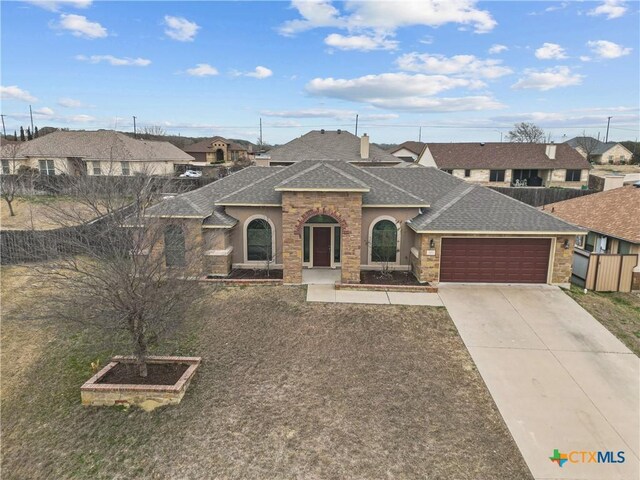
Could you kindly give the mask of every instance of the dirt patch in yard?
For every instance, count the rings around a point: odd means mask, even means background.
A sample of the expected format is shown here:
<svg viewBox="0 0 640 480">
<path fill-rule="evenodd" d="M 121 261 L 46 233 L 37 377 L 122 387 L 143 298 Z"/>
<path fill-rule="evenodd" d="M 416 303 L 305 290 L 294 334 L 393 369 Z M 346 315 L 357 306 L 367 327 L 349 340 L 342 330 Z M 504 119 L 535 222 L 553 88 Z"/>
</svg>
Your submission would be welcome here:
<svg viewBox="0 0 640 480">
<path fill-rule="evenodd" d="M 139 374 L 138 365 L 126 363 L 118 363 L 101 378 L 96 383 L 136 385 L 174 385 L 182 376 L 189 366 L 185 364 L 178 364 L 174 363 L 168 364 L 153 364 L 151 363 L 147 365 L 147 376 L 142 378 Z"/>
<path fill-rule="evenodd" d="M 11 216 L 6 202 L 3 198 L 0 207 L 0 228 L 4 230 L 27 230 L 31 229 L 46 230 L 82 223 L 96 217 L 96 213 L 88 207 L 80 204 L 71 197 L 42 195 L 44 196 L 17 197 L 12 204 L 16 216 Z"/>
<path fill-rule="evenodd" d="M 362 271 L 360 275 L 362 284 L 387 285 L 421 285 L 413 274 L 412 272 L 402 271 L 391 271 L 387 272 L 375 271 Z"/>
<path fill-rule="evenodd" d="M 305 289 L 296 287 L 214 288 L 208 283 L 200 290 L 207 300 L 191 310 L 176 339 L 152 353 L 202 356 L 202 363 L 181 404 L 147 413 L 134 409 L 81 407 L 78 387 L 91 376 L 90 364 L 95 358 L 128 353 L 124 344 L 114 349 L 101 343 L 104 338 L 87 328 L 71 328 L 51 322 L 45 333 L 51 340 L 38 348 L 38 355 L 2 404 L 3 479 L 50 478 L 132 479 L 137 478 L 312 479 L 532 479 L 530 473 L 445 309 L 413 306 L 305 303 Z M 3 327 L 2 342 L 18 352 L 30 339 L 6 335 Z M 10 308 L 2 323 L 19 331 L 21 324 Z M 13 366 L 3 361 L 2 378 Z"/>
<path fill-rule="evenodd" d="M 231 271 L 230 275 L 224 278 L 233 279 L 247 279 L 245 280 L 254 279 L 283 279 L 283 271 L 280 269 L 277 270 L 273 269 L 268 270 L 258 269 L 235 269 Z"/>
<path fill-rule="evenodd" d="M 629 293 L 613 292 L 609 293 L 593 292 L 583 293 L 582 289 L 572 286 L 568 294 L 592 315 L 631 350 L 640 357 L 640 293 L 636 292 Z"/>
</svg>

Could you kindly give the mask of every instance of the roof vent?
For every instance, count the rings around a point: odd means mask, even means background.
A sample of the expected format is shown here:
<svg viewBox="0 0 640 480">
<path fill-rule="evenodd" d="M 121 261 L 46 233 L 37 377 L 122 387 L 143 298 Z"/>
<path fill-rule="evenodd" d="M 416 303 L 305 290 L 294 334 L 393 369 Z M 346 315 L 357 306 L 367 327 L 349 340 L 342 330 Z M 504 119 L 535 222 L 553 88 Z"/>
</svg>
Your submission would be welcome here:
<svg viewBox="0 0 640 480">
<path fill-rule="evenodd" d="M 337 134 L 341 134 L 341 129 L 338 129 L 337 132 Z"/>
<path fill-rule="evenodd" d="M 485 146 L 485 142 L 481 142 L 480 145 L 481 146 Z"/>
<path fill-rule="evenodd" d="M 323 130 L 322 128 L 320 131 L 321 134 L 324 134 L 325 132 L 324 128 Z"/>
</svg>

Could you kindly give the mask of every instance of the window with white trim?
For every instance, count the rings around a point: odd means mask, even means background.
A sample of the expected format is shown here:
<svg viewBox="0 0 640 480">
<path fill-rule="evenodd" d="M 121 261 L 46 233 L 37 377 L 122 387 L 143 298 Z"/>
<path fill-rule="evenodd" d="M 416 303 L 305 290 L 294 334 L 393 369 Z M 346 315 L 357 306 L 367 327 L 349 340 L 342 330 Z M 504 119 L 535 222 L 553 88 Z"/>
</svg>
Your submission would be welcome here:
<svg viewBox="0 0 640 480">
<path fill-rule="evenodd" d="M 7 175 L 11 173 L 11 171 L 10 164 L 8 159 L 2 159 L 2 173 Z"/>
<path fill-rule="evenodd" d="M 247 224 L 246 233 L 246 248 L 248 261 L 271 261 L 273 258 L 273 234 L 271 225 L 267 219 L 257 218 Z"/>
<path fill-rule="evenodd" d="M 121 164 L 121 171 L 123 176 L 129 176 L 131 173 L 130 166 L 130 162 L 126 161 L 122 161 Z"/>
<path fill-rule="evenodd" d="M 166 267 L 178 267 L 185 266 L 186 262 L 185 256 L 185 241 L 183 229 L 180 225 L 169 225 L 165 228 L 164 235 L 164 246 Z"/>
<path fill-rule="evenodd" d="M 390 263 L 396 263 L 398 256 L 398 231 L 397 226 L 393 221 L 385 219 L 376 222 L 372 229 L 371 236 L 371 262 Z"/>
<path fill-rule="evenodd" d="M 92 163 L 93 167 L 93 175 L 94 175 L 98 176 L 102 174 L 101 169 L 101 162 L 97 161 L 93 161 Z"/>
<path fill-rule="evenodd" d="M 46 176 L 53 176 L 55 175 L 55 171 L 54 160 L 39 160 L 39 166 L 40 174 Z"/>
</svg>

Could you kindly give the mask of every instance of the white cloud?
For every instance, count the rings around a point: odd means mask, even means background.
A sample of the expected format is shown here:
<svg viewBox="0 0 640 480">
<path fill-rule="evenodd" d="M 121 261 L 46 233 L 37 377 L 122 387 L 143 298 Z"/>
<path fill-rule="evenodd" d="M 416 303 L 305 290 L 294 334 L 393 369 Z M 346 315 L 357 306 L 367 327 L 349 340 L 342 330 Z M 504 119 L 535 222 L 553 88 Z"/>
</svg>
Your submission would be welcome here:
<svg viewBox="0 0 640 480">
<path fill-rule="evenodd" d="M 86 106 L 80 101 L 75 99 L 69 98 L 59 98 L 57 104 L 60 106 L 67 108 L 80 108 Z"/>
<path fill-rule="evenodd" d="M 118 57 L 110 55 L 93 55 L 89 56 L 81 55 L 77 55 L 75 58 L 80 61 L 83 61 L 95 64 L 103 62 L 108 63 L 113 66 L 132 66 L 145 67 L 151 64 L 151 60 L 142 58 Z"/>
<path fill-rule="evenodd" d="M 488 53 L 491 54 L 498 54 L 504 51 L 508 51 L 508 47 L 504 45 L 500 44 L 494 44 L 489 48 Z"/>
<path fill-rule="evenodd" d="M 346 36 L 334 33 L 327 36 L 324 41 L 326 45 L 343 50 L 358 50 L 362 51 L 381 50 L 395 50 L 398 46 L 398 42 L 390 39 L 383 35 L 350 35 Z"/>
<path fill-rule="evenodd" d="M 37 98 L 32 95 L 27 91 L 22 89 L 17 86 L 0 86 L 0 98 L 9 100 L 7 99 L 19 100 L 27 102 L 37 102 Z"/>
<path fill-rule="evenodd" d="M 584 62 L 587 62 L 591 61 L 591 57 L 584 55 L 583 55 L 579 57 L 580 60 Z"/>
<path fill-rule="evenodd" d="M 567 58 L 564 48 L 557 44 L 553 43 L 543 43 L 543 46 L 535 50 L 535 56 L 539 59 L 547 60 L 554 59 L 562 59 Z"/>
<path fill-rule="evenodd" d="M 165 33 L 167 36 L 175 40 L 184 42 L 193 41 L 198 31 L 201 27 L 194 22 L 192 22 L 182 17 L 178 17 L 167 15 L 165 15 L 164 22 L 166 26 Z"/>
<path fill-rule="evenodd" d="M 589 46 L 595 55 L 601 58 L 612 59 L 627 55 L 631 53 L 632 48 L 628 47 L 624 47 L 613 42 L 608 41 L 604 40 L 600 40 L 596 41 L 591 41 L 587 42 L 587 46 Z"/>
<path fill-rule="evenodd" d="M 395 73 L 384 73 L 377 75 L 371 75 L 350 79 L 315 78 L 306 85 L 306 89 L 310 94 L 355 102 L 365 103 L 378 108 L 411 111 L 459 111 L 502 108 L 502 104 L 487 96 L 472 96 L 456 98 L 436 98 L 432 96 L 447 90 L 458 88 L 474 89 L 485 87 L 484 83 L 476 79 L 456 78 L 443 75 L 434 75 Z"/>
<path fill-rule="evenodd" d="M 264 79 L 269 77 L 273 75 L 273 74 L 272 70 L 263 66 L 257 66 L 253 72 L 250 72 L 245 74 L 246 76 L 255 78 L 260 79 Z"/>
<path fill-rule="evenodd" d="M 623 1 L 619 0 L 605 0 L 603 3 L 594 9 L 589 11 L 587 15 L 595 16 L 602 15 L 606 15 L 609 20 L 621 17 L 626 13 L 627 9 Z"/>
<path fill-rule="evenodd" d="M 273 111 L 269 110 L 260 112 L 262 116 L 284 118 L 325 118 L 342 119 L 354 117 L 358 113 L 354 110 L 332 109 L 319 109 L 313 108 L 311 109 L 288 110 L 280 111 Z"/>
<path fill-rule="evenodd" d="M 55 113 L 51 108 L 47 107 L 42 107 L 42 108 L 34 110 L 33 113 L 38 115 L 51 116 L 55 114 Z"/>
<path fill-rule="evenodd" d="M 423 0 L 366 2 L 354 1 L 347 2 L 345 6 L 346 13 L 342 15 L 328 0 L 292 0 L 292 7 L 298 11 L 302 18 L 285 22 L 279 29 L 280 34 L 289 36 L 305 30 L 321 27 L 347 28 L 351 31 L 366 29 L 390 33 L 398 28 L 418 25 L 436 27 L 450 23 L 454 23 L 472 26 L 476 33 L 485 33 L 492 30 L 497 24 L 488 11 L 476 8 L 476 0 Z"/>
<path fill-rule="evenodd" d="M 107 37 L 108 35 L 107 29 L 103 27 L 100 23 L 89 21 L 85 16 L 73 14 L 61 14 L 59 24 L 58 22 L 57 27 L 68 31 L 75 36 L 88 39 L 94 39 Z"/>
<path fill-rule="evenodd" d="M 92 0 L 28 0 L 26 2 L 50 11 L 57 12 L 63 7 L 83 8 L 87 8 L 92 4 Z"/>
<path fill-rule="evenodd" d="M 489 118 L 492 122 L 503 123 L 509 125 L 520 122 L 532 122 L 545 127 L 575 127 L 577 124 L 581 128 L 592 125 L 601 128 L 604 122 L 606 126 L 606 118 L 607 114 L 614 114 L 618 125 L 637 125 L 639 119 L 637 107 L 611 107 L 607 108 L 597 108 L 575 109 L 565 111 L 541 112 L 530 112 L 516 113 Z"/>
<path fill-rule="evenodd" d="M 69 117 L 68 117 L 70 121 L 83 123 L 92 122 L 96 120 L 96 118 L 89 115 L 83 114 L 78 114 L 80 115 L 76 115 Z"/>
<path fill-rule="evenodd" d="M 186 73 L 192 76 L 204 77 L 205 76 L 214 76 L 219 74 L 218 70 L 210 65 L 205 63 L 201 63 L 196 65 L 197 66 L 186 70 Z"/>
<path fill-rule="evenodd" d="M 569 67 L 563 66 L 558 66 L 540 71 L 533 69 L 526 69 L 524 72 L 525 76 L 517 81 L 512 87 L 515 89 L 536 89 L 542 91 L 547 91 L 556 88 L 578 85 L 582 83 L 583 75 L 576 74 L 572 73 Z"/>
<path fill-rule="evenodd" d="M 451 57 L 435 54 L 420 54 L 413 52 L 405 54 L 398 58 L 396 62 L 401 69 L 406 71 L 437 74 L 487 78 L 497 78 L 512 73 L 512 70 L 502 65 L 502 61 L 493 59 L 480 59 L 472 55 L 456 55 Z"/>
</svg>

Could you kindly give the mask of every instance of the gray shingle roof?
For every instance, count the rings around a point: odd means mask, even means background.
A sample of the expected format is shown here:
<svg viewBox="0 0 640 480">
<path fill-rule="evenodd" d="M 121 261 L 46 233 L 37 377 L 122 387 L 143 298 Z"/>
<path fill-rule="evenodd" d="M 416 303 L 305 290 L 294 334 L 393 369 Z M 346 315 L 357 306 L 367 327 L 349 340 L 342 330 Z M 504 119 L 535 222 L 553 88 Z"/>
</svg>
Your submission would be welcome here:
<svg viewBox="0 0 640 480">
<path fill-rule="evenodd" d="M 488 188 L 463 182 L 459 185 L 442 197 L 423 213 L 410 221 L 410 227 L 417 231 L 448 232 L 578 232 L 582 229 L 560 220 L 535 208 L 506 196 Z"/>
<path fill-rule="evenodd" d="M 308 133 L 281 146 L 271 149 L 268 153 L 271 162 L 295 162 L 309 160 L 319 161 L 328 160 L 338 160 L 348 162 L 386 162 L 397 163 L 401 160 L 371 143 L 368 161 L 360 157 L 361 138 L 346 131 L 327 131 L 322 132 L 316 130 Z"/>
<path fill-rule="evenodd" d="M 121 133 L 109 130 L 99 130 L 97 131 L 58 131 L 27 142 L 20 143 L 18 158 L 33 157 L 78 157 L 88 160 L 117 161 L 162 161 L 189 162 L 195 160 L 191 156 L 168 142 L 135 139 Z M 3 145 L 2 158 L 7 154 Z"/>
<path fill-rule="evenodd" d="M 222 207 L 216 207 L 212 214 L 208 217 L 207 217 L 203 223 L 203 225 L 209 227 L 230 228 L 234 226 L 238 223 L 238 220 L 231 216 L 226 213 Z"/>
<path fill-rule="evenodd" d="M 366 184 L 353 176 L 346 173 L 326 162 L 314 163 L 306 169 L 292 176 L 275 186 L 276 191 L 281 191 L 307 189 L 322 189 L 326 191 L 369 191 L 370 187 Z"/>
</svg>

